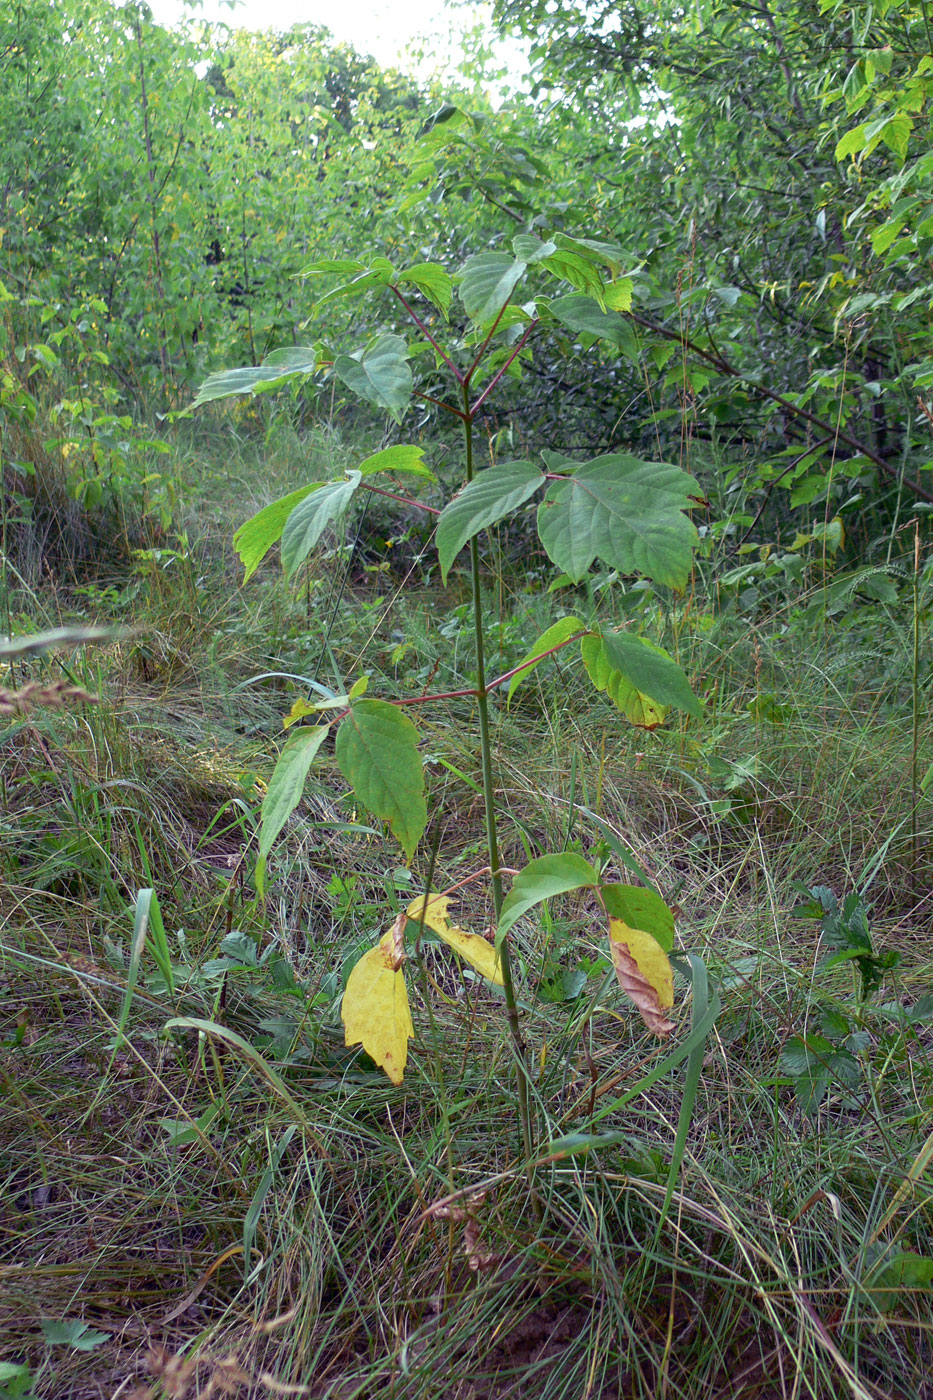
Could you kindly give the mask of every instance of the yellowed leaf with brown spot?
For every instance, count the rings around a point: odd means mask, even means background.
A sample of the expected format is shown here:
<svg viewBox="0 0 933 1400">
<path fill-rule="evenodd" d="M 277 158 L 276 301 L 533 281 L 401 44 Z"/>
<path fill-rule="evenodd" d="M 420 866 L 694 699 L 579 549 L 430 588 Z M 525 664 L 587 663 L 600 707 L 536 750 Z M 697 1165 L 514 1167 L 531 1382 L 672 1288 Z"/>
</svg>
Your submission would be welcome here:
<svg viewBox="0 0 933 1400">
<path fill-rule="evenodd" d="M 441 895 L 421 895 L 411 902 L 406 912 L 407 918 L 431 928 L 447 944 L 484 977 L 499 985 L 503 984 L 500 962 L 494 945 L 481 936 L 461 929 L 450 922 L 448 914 L 449 898 Z"/>
<path fill-rule="evenodd" d="M 395 924 L 376 946 L 365 953 L 351 971 L 343 997 L 341 1014 L 345 1029 L 345 1045 L 350 1046 L 359 1044 L 385 1071 L 394 1084 L 401 1084 L 407 1060 L 408 1042 L 414 1035 L 405 980 L 398 961 L 398 941 Z"/>
<path fill-rule="evenodd" d="M 668 955 L 652 935 L 642 930 L 633 928 L 619 918 L 610 918 L 610 947 L 613 964 L 619 984 L 636 1006 L 647 1026 L 656 1035 L 669 1036 L 676 1026 L 664 1013 L 673 1006 L 673 974 Z"/>
</svg>

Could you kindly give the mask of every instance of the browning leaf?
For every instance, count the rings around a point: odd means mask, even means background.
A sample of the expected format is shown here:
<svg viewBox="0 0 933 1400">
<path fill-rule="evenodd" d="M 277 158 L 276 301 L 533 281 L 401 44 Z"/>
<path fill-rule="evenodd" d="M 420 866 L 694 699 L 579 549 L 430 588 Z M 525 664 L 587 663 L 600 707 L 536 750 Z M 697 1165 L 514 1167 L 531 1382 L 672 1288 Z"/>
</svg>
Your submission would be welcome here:
<svg viewBox="0 0 933 1400">
<path fill-rule="evenodd" d="M 636 1006 L 648 1028 L 655 1034 L 662 1037 L 670 1035 L 676 1027 L 663 1013 L 673 1005 L 673 974 L 667 954 L 651 934 L 631 927 L 620 919 L 610 918 L 610 947 L 613 964 L 619 984 Z"/>
</svg>

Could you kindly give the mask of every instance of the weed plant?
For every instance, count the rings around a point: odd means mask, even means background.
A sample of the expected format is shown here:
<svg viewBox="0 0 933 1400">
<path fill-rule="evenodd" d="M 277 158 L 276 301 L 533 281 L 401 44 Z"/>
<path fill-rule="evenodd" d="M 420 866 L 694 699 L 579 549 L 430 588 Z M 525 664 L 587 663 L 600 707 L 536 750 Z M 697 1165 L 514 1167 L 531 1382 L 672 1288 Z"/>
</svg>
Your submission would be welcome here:
<svg viewBox="0 0 933 1400">
<path fill-rule="evenodd" d="M 308 455 L 347 453 L 338 437 L 302 444 L 289 423 L 272 429 L 282 478 L 260 478 L 263 438 L 234 438 L 226 424 L 180 446 L 173 466 L 187 483 L 171 560 L 113 561 L 90 592 L 10 590 L 15 625 L 115 621 L 123 639 L 7 665 L 3 685 L 68 676 L 102 701 L 0 718 L 0 1078 L 0 1397 L 185 1396 L 458 1397 L 923 1397 L 930 1365 L 929 1102 L 933 1093 L 929 801 L 916 808 L 918 841 L 911 846 L 910 598 L 856 604 L 842 624 L 810 628 L 798 598 L 743 611 L 700 592 L 680 611 L 662 597 L 640 601 L 711 699 L 702 725 L 635 733 L 567 667 L 540 668 L 498 718 L 498 796 L 509 817 L 506 863 L 523 863 L 549 848 L 594 853 L 598 816 L 677 904 L 722 991 L 724 1009 L 705 1059 L 682 1172 L 669 1203 L 666 1179 L 683 1086 L 675 1070 L 598 1126 L 624 1130 L 624 1141 L 537 1164 L 541 1218 L 532 1210 L 512 1131 L 514 1084 L 496 993 L 423 941 L 411 990 L 421 1043 L 401 1089 L 343 1044 L 338 1003 L 347 972 L 414 878 L 349 801 L 330 761 L 289 823 L 265 903 L 250 886 L 259 811 L 281 713 L 321 657 L 340 674 L 361 668 L 411 691 L 461 688 L 471 669 L 460 595 L 425 575 L 401 596 L 394 572 L 366 571 L 336 539 L 324 541 L 297 596 L 268 567 L 254 592 L 237 592 L 227 539 L 242 516 L 241 484 L 256 481 L 256 504 L 306 478 Z M 662 1053 L 608 989 L 606 957 L 585 902 L 569 898 L 521 925 L 514 944 L 535 1111 L 554 1141 L 619 1097 Z M 425 730 L 432 800 L 444 817 L 434 882 L 450 886 L 475 866 L 484 836 L 479 774 L 461 733 L 464 707 L 451 700 Z M 863 894 L 874 949 L 902 956 L 866 1001 L 845 962 L 829 966 L 814 923 L 794 917 L 795 883 Z M 492 551 L 484 561 L 483 604 L 495 650 L 507 666 L 540 634 L 548 604 Z M 146 943 L 134 996 L 126 998 L 139 890 L 157 890 L 172 963 L 171 987 Z M 572 599 L 583 620 L 611 605 L 599 589 Z M 787 1053 L 806 1042 L 831 1046 L 829 1064 Z M 489 910 L 467 886 L 465 920 L 479 927 Z M 198 1020 L 220 1022 L 226 1039 L 199 1034 Z M 806 1088 L 822 1076 L 823 1096 L 807 1105 Z"/>
</svg>

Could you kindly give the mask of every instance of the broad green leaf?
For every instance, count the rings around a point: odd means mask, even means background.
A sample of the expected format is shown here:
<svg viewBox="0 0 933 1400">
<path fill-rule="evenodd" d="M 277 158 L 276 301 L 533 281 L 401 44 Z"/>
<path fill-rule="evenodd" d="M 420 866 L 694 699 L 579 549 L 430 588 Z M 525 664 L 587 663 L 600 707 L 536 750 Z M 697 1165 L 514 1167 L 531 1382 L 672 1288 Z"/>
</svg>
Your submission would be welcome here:
<svg viewBox="0 0 933 1400">
<path fill-rule="evenodd" d="M 461 268 L 460 299 L 468 316 L 479 324 L 484 325 L 493 320 L 507 303 L 513 290 L 525 271 L 526 263 L 505 253 L 490 252 L 471 256 Z"/>
<path fill-rule="evenodd" d="M 350 974 L 342 1000 L 341 1015 L 345 1029 L 345 1044 L 349 1047 L 360 1044 L 396 1086 L 402 1082 L 408 1054 L 408 1042 L 414 1035 L 407 990 L 396 952 L 394 934 L 390 931 L 356 963 Z"/>
<path fill-rule="evenodd" d="M 656 891 L 639 886 L 618 883 L 600 886 L 599 893 L 607 913 L 610 917 L 621 920 L 630 927 L 639 929 L 651 935 L 666 953 L 673 949 L 674 929 L 674 914 Z"/>
<path fill-rule="evenodd" d="M 607 309 L 611 311 L 622 312 L 627 312 L 631 311 L 633 299 L 633 284 L 630 278 L 620 278 L 605 288 L 603 294 L 603 300 Z"/>
<path fill-rule="evenodd" d="M 504 462 L 480 472 L 450 501 L 441 514 L 437 524 L 436 541 L 443 580 L 446 584 L 448 571 L 460 550 L 481 530 L 501 519 L 530 498 L 545 480 L 541 472 L 527 461 Z"/>
<path fill-rule="evenodd" d="M 355 703 L 337 732 L 336 757 L 341 771 L 367 810 L 378 819 L 387 821 L 393 834 L 409 857 L 413 854 L 427 822 L 423 768 L 418 749 L 418 735 L 415 727 L 399 708 L 381 700 L 365 699 Z"/>
<path fill-rule="evenodd" d="M 602 642 L 613 669 L 620 671 L 639 691 L 662 705 L 676 707 L 698 718 L 703 718 L 703 707 L 692 691 L 683 671 L 663 649 L 651 642 L 626 632 L 614 633 L 602 633 Z"/>
<path fill-rule="evenodd" d="M 358 469 L 363 477 L 382 471 L 402 473 L 420 477 L 433 481 L 437 480 L 434 474 L 423 462 L 425 448 L 413 445 L 395 445 L 373 454 L 358 465 Z"/>
<path fill-rule="evenodd" d="M 573 295 L 552 300 L 549 304 L 551 310 L 560 322 L 576 332 L 585 333 L 610 342 L 623 351 L 630 360 L 637 361 L 639 354 L 638 343 L 629 321 L 616 311 L 604 311 L 591 296 Z"/>
<path fill-rule="evenodd" d="M 360 471 L 349 471 L 345 479 L 326 484 L 306 497 L 295 506 L 288 517 L 282 533 L 281 556 L 286 576 L 290 579 L 317 543 L 327 526 L 346 512 L 361 479 Z"/>
<path fill-rule="evenodd" d="M 395 334 L 382 334 L 363 351 L 353 355 L 339 355 L 334 362 L 334 371 L 352 391 L 365 401 L 385 410 L 398 422 L 408 404 L 412 390 L 412 374 L 407 362 L 409 354 L 405 341 Z"/>
<path fill-rule="evenodd" d="M 572 851 L 536 858 L 515 877 L 510 892 L 503 903 L 495 940 L 498 946 L 516 921 L 529 909 L 547 898 L 596 883 L 595 870 L 583 857 Z"/>
<path fill-rule="evenodd" d="M 325 274 L 347 277 L 364 271 L 366 265 L 359 260 L 345 259 L 324 259 L 311 262 L 301 269 L 298 276 L 303 277 Z"/>
<path fill-rule="evenodd" d="M 422 263 L 413 266 L 400 273 L 396 281 L 400 287 L 408 283 L 416 287 L 424 297 L 439 309 L 446 320 L 448 315 L 453 293 L 452 279 L 441 265 L 433 263 Z"/>
<path fill-rule="evenodd" d="M 545 630 L 524 656 L 510 682 L 507 697 L 509 703 L 515 690 L 544 659 L 543 654 L 567 641 L 574 633 L 585 630 L 583 622 L 575 616 L 569 616 L 561 619 Z"/>
<path fill-rule="evenodd" d="M 620 245 L 611 241 L 574 238 L 563 234 L 559 234 L 554 238 L 559 248 L 576 253 L 607 268 L 614 279 L 619 278 L 627 255 Z"/>
<path fill-rule="evenodd" d="M 836 145 L 834 153 L 834 160 L 840 161 L 851 155 L 855 154 L 862 150 L 866 141 L 866 124 L 860 124 L 843 135 Z"/>
<path fill-rule="evenodd" d="M 280 753 L 262 803 L 259 853 L 262 858 L 267 857 L 286 822 L 301 800 L 306 780 L 314 759 L 330 730 L 327 724 L 319 724 L 301 728 L 291 735 Z"/>
<path fill-rule="evenodd" d="M 603 305 L 604 285 L 598 270 L 589 259 L 570 252 L 559 250 L 543 259 L 542 265 L 555 276 L 575 287 L 580 292 L 587 294 L 596 300 L 598 304 Z"/>
<path fill-rule="evenodd" d="M 652 731 L 663 723 L 668 711 L 667 707 L 639 690 L 611 661 L 601 635 L 591 634 L 581 639 L 581 653 L 586 670 L 596 688 L 607 693 L 612 701 L 633 725 Z"/>
<path fill-rule="evenodd" d="M 370 265 L 352 277 L 350 281 L 340 284 L 322 296 L 317 302 L 316 309 L 319 310 L 332 301 L 361 295 L 372 287 L 384 287 L 389 285 L 395 277 L 395 270 L 392 264 L 382 256 L 373 260 Z"/>
<path fill-rule="evenodd" d="M 909 145 L 910 136 L 913 129 L 913 120 L 904 112 L 900 112 L 886 121 L 881 132 L 881 138 L 885 145 L 902 159 L 906 157 Z"/>
<path fill-rule="evenodd" d="M 933 1280 L 933 1257 L 924 1256 L 911 1252 L 897 1252 L 875 1269 L 865 1284 L 866 1290 L 870 1291 L 876 1305 L 882 1312 L 892 1311 L 900 1302 L 907 1303 L 911 1293 L 921 1292 L 927 1295 Z"/>
<path fill-rule="evenodd" d="M 479 935 L 467 932 L 450 923 L 448 913 L 449 897 L 433 894 L 420 896 L 410 903 L 406 911 L 407 918 L 431 929 L 484 977 L 499 985 L 503 985 L 503 981 L 498 953 L 494 944 Z"/>
<path fill-rule="evenodd" d="M 614 969 L 621 987 L 634 1003 L 648 1028 L 656 1035 L 666 1037 L 674 1031 L 675 1025 L 664 1013 L 673 1006 L 673 972 L 666 952 L 651 934 L 618 918 L 609 918 L 610 950 Z"/>
<path fill-rule="evenodd" d="M 552 484 L 538 510 L 538 532 L 551 561 L 578 583 L 596 558 L 625 574 L 639 574 L 677 589 L 684 589 L 689 577 L 698 532 L 684 513 L 693 503 L 690 496 L 700 495 L 694 479 L 673 465 L 647 462 L 622 454 L 610 454 L 582 464 L 568 479 Z"/>
<path fill-rule="evenodd" d="M 238 528 L 233 535 L 233 544 L 245 568 L 244 584 L 248 581 L 273 545 L 281 538 L 287 520 L 293 509 L 311 493 L 321 488 L 324 483 L 311 483 L 269 504 Z"/>
<path fill-rule="evenodd" d="M 512 239 L 512 246 L 515 257 L 529 265 L 543 260 L 556 252 L 556 244 L 550 241 L 544 242 L 533 235 L 525 234 L 519 234 Z"/>
<path fill-rule="evenodd" d="M 188 412 L 204 404 L 224 398 L 269 389 L 298 376 L 306 376 L 315 372 L 320 360 L 315 347 L 301 346 L 273 352 L 261 366 L 248 366 L 215 373 L 207 376 Z"/>
</svg>

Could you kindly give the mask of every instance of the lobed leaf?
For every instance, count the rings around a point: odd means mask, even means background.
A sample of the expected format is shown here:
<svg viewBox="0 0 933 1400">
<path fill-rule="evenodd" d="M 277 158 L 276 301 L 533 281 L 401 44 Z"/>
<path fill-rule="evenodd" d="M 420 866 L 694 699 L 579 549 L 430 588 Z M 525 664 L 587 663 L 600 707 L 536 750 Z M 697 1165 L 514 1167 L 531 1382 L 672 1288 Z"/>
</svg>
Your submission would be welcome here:
<svg viewBox="0 0 933 1400">
<path fill-rule="evenodd" d="M 478 473 L 448 504 L 442 512 L 437 524 L 436 541 L 443 580 L 446 584 L 448 571 L 460 550 L 480 531 L 501 519 L 530 498 L 545 479 L 541 472 L 527 461 L 504 462 Z"/>
<path fill-rule="evenodd" d="M 340 770 L 368 811 L 378 819 L 385 820 L 408 857 L 412 856 L 427 822 L 423 768 L 418 750 L 418 734 L 414 726 L 398 707 L 382 700 L 365 699 L 355 702 L 337 732 L 336 755 Z"/>
<path fill-rule="evenodd" d="M 349 1047 L 360 1044 L 396 1086 L 402 1082 L 408 1054 L 408 1041 L 415 1036 L 403 972 L 398 968 L 394 934 L 391 929 L 377 945 L 362 956 L 351 971 L 342 1000 L 341 1012 L 345 1033 L 345 1044 Z"/>
<path fill-rule="evenodd" d="M 538 509 L 538 533 L 550 559 L 574 581 L 580 582 L 596 558 L 625 574 L 641 574 L 652 580 L 682 590 L 688 581 L 694 548 L 698 539 L 696 528 L 684 513 L 700 490 L 692 477 L 673 465 L 646 462 L 628 455 L 610 454 L 579 465 L 572 475 L 551 485 Z"/>
</svg>

